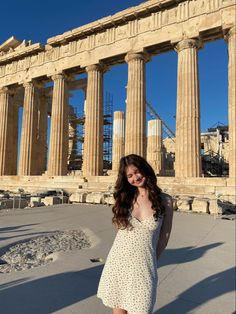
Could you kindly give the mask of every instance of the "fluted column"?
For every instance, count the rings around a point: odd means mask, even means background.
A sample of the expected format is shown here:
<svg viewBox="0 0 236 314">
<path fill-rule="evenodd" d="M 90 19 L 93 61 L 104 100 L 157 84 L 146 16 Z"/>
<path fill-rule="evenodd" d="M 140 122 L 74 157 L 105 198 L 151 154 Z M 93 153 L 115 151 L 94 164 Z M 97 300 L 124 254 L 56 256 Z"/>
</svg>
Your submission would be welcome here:
<svg viewBox="0 0 236 314">
<path fill-rule="evenodd" d="M 24 100 L 23 111 L 22 124 L 21 137 L 20 148 L 19 171 L 19 175 L 35 175 L 37 172 L 37 160 L 36 156 L 37 148 L 37 144 L 36 140 L 37 134 L 37 123 L 38 97 L 37 88 L 34 82 L 31 81 L 24 84 L 25 91 L 24 94 Z"/>
<path fill-rule="evenodd" d="M 112 171 L 118 171 L 120 158 L 124 156 L 124 135 L 125 131 L 124 126 L 124 112 L 119 111 L 115 111 L 114 113 L 113 128 L 113 134 L 112 153 Z"/>
<path fill-rule="evenodd" d="M 198 63 L 198 49 L 200 45 L 199 41 L 192 39 L 185 39 L 177 44 L 176 49 L 178 53 L 178 77 L 177 100 L 176 129 L 176 142 L 175 165 L 175 177 L 197 177 L 201 176 L 201 166 L 200 143 L 200 115 L 199 92 Z"/>
<path fill-rule="evenodd" d="M 133 153 L 145 157 L 146 153 L 146 85 L 145 64 L 148 60 L 148 55 L 145 53 L 134 53 L 130 52 L 126 55 L 125 60 L 128 64 L 128 82 L 127 91 L 126 114 L 125 141 L 125 155 Z"/>
<path fill-rule="evenodd" d="M 88 75 L 87 84 L 86 102 L 85 115 L 85 134 L 83 156 L 83 165 L 82 169 L 85 176 L 95 176 L 103 174 L 103 77 L 104 67 L 99 64 L 94 65 L 89 65 L 86 69 Z"/>
<path fill-rule="evenodd" d="M 10 154 L 11 158 L 10 175 L 17 175 L 17 169 L 18 151 L 18 127 L 19 121 L 18 123 L 19 116 L 18 109 L 18 105 L 13 96 L 12 109 L 11 108 L 12 116 L 12 124 L 11 122 L 12 127 L 11 131 L 12 137 L 11 143 Z"/>
<path fill-rule="evenodd" d="M 52 77 L 54 84 L 53 90 L 52 109 L 51 119 L 50 140 L 49 150 L 48 165 L 48 169 L 47 174 L 53 176 L 60 176 L 67 175 L 67 167 L 68 145 L 68 107 L 67 100 L 68 96 L 67 91 L 67 85 L 64 74 L 60 73 L 62 74 L 57 74 Z"/>
<path fill-rule="evenodd" d="M 6 87 L 0 89 L 0 176 L 13 174 L 12 171 L 11 162 L 14 157 L 12 154 L 13 140 L 13 135 L 14 131 L 13 126 L 13 105 L 12 96 L 10 90 Z"/>
<path fill-rule="evenodd" d="M 39 98 L 38 119 L 37 143 L 38 145 L 38 157 L 37 155 L 38 161 L 38 169 L 37 173 L 40 174 L 44 173 L 46 169 L 47 151 L 47 124 L 48 120 L 47 111 L 47 99 L 45 95 L 41 94 Z"/>
<path fill-rule="evenodd" d="M 228 109 L 229 131 L 229 177 L 234 178 L 236 177 L 236 25 L 230 29 L 226 37 L 228 42 Z"/>
<path fill-rule="evenodd" d="M 162 154 L 163 156 L 162 149 L 162 121 L 159 119 L 154 119 L 156 120 L 152 120 L 148 121 L 148 127 L 147 148 L 147 160 L 150 164 L 154 170 L 156 174 L 160 174 L 162 170 L 162 163 L 163 159 Z"/>
</svg>

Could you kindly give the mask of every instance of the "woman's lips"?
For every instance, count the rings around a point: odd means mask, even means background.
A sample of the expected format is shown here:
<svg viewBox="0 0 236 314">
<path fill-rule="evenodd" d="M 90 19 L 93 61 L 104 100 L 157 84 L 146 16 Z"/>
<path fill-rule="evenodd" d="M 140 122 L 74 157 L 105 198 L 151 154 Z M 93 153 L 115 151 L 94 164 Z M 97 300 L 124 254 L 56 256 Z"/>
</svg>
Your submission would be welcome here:
<svg viewBox="0 0 236 314">
<path fill-rule="evenodd" d="M 143 176 L 137 176 L 137 180 L 136 178 L 135 183 L 139 183 L 143 180 Z"/>
</svg>

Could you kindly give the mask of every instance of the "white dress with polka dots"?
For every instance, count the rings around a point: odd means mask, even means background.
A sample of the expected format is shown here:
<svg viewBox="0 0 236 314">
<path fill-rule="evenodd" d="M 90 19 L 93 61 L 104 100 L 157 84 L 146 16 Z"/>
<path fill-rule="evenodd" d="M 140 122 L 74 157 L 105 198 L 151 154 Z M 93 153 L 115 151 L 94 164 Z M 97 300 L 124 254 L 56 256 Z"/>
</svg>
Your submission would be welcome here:
<svg viewBox="0 0 236 314">
<path fill-rule="evenodd" d="M 109 253 L 100 279 L 97 296 L 102 299 L 104 305 L 113 308 L 120 308 L 126 310 L 130 314 L 151 314 L 156 300 L 157 276 L 157 268 L 156 249 L 162 223 L 163 217 L 156 220 L 153 215 L 148 218 L 141 221 L 130 215 L 130 221 L 133 227 L 132 229 L 119 229 L 111 249 Z"/>
</svg>

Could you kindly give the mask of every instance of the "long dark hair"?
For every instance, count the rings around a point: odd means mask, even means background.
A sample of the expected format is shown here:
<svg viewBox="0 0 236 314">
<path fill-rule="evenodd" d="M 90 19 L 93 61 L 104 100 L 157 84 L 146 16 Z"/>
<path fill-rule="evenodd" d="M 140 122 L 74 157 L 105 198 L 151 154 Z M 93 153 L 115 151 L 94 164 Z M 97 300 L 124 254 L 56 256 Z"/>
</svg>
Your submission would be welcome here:
<svg viewBox="0 0 236 314">
<path fill-rule="evenodd" d="M 115 224 L 118 229 L 124 229 L 132 226 L 129 220 L 129 210 L 132 208 L 134 200 L 136 200 L 138 193 L 138 189 L 130 184 L 127 179 L 126 172 L 127 167 L 131 165 L 135 166 L 146 179 L 145 183 L 145 187 L 148 192 L 148 197 L 152 204 L 152 209 L 155 211 L 154 216 L 157 220 L 160 215 L 164 213 L 165 209 L 162 204 L 161 193 L 161 189 L 157 185 L 157 179 L 153 169 L 145 159 L 140 156 L 134 154 L 130 154 L 121 158 L 119 167 L 118 176 L 115 186 L 114 193 L 113 195 L 115 200 L 115 203 L 112 209 L 114 215 L 112 219 L 113 224 Z"/>
</svg>

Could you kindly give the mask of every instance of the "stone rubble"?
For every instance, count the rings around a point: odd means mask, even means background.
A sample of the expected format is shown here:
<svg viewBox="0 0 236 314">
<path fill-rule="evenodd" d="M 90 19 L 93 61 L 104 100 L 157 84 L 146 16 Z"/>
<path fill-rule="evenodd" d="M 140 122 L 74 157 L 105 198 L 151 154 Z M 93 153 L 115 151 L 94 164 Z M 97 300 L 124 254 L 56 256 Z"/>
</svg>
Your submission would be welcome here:
<svg viewBox="0 0 236 314">
<path fill-rule="evenodd" d="M 72 230 L 68 231 L 56 231 L 47 235 L 37 237 L 33 238 L 28 241 L 19 243 L 11 247 L 4 255 L 0 256 L 0 259 L 7 262 L 7 264 L 0 265 L 0 273 L 9 273 L 13 271 L 20 271 L 44 265 L 48 263 L 53 261 L 53 253 L 61 251 L 65 251 L 77 249 L 89 248 L 91 244 L 88 238 L 83 231 L 79 230 Z"/>
</svg>

